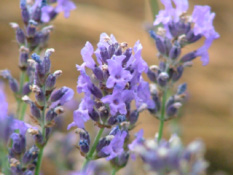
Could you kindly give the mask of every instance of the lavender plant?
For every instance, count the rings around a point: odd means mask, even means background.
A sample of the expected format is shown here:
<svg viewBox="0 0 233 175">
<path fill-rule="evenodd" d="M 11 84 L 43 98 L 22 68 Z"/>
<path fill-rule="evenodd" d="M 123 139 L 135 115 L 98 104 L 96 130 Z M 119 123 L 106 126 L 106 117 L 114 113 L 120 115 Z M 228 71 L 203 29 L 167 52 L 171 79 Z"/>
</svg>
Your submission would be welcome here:
<svg viewBox="0 0 233 175">
<path fill-rule="evenodd" d="M 59 70 L 51 74 L 50 69 L 51 65 L 50 60 L 50 56 L 54 49 L 48 49 L 45 54 L 42 60 L 38 54 L 46 48 L 50 33 L 53 27 L 47 23 L 51 21 L 61 12 L 64 12 L 66 18 L 68 17 L 71 10 L 75 9 L 75 5 L 69 0 L 48 1 L 40 0 L 32 1 L 20 0 L 21 15 L 25 30 L 21 29 L 17 23 L 11 23 L 11 26 L 15 29 L 17 42 L 20 48 L 19 67 L 21 71 L 20 83 L 14 78 L 13 78 L 8 70 L 2 70 L 0 75 L 7 79 L 17 101 L 17 111 L 15 117 L 8 117 L 6 110 L 8 109 L 1 91 L 1 102 L 3 113 L 1 116 L 1 123 L 3 124 L 1 140 L 1 151 L 3 160 L 1 162 L 1 170 L 5 175 L 12 174 L 27 175 L 32 174 L 39 175 L 41 163 L 42 162 L 43 150 L 49 138 L 56 117 L 63 112 L 62 105 L 72 98 L 74 92 L 70 88 L 64 87 L 54 91 L 57 77 L 63 73 Z M 24 122 L 24 118 L 26 110 L 26 104 L 30 104 L 31 117 L 32 121 L 35 126 L 30 125 Z M 33 135 L 34 141 L 34 145 L 30 149 L 26 149 L 26 131 Z M 35 93 L 35 103 L 27 96 L 31 92 Z M 6 162 L 5 159 L 9 159 L 9 163 Z M 32 53 L 32 59 L 29 58 Z"/>
<path fill-rule="evenodd" d="M 149 33 L 154 40 L 158 51 L 159 65 L 148 66 L 141 56 L 143 46 L 138 40 L 132 48 L 125 42 L 118 42 L 113 35 L 108 36 L 106 33 L 102 33 L 96 51 L 91 43 L 87 41 L 81 52 L 83 64 L 75 66 L 80 73 L 77 83 L 77 93 L 85 93 L 77 109 L 73 113 L 73 122 L 68 125 L 68 130 L 74 127 L 79 139 L 77 146 L 84 160 L 81 170 L 71 174 L 76 175 L 107 174 L 98 169 L 97 160 L 104 158 L 110 163 L 111 174 L 115 175 L 118 171 L 126 166 L 130 157 L 137 155 L 141 157 L 147 171 L 154 174 L 165 175 L 184 175 L 188 174 L 197 175 L 204 175 L 208 164 L 204 159 L 204 145 L 200 140 L 194 141 L 185 148 L 177 135 L 173 135 L 169 141 L 163 139 L 164 122 L 175 118 L 180 107 L 181 107 L 186 94 L 187 85 L 183 83 L 176 88 L 174 86 L 182 76 L 185 68 L 191 66 L 197 57 L 201 57 L 204 66 L 209 62 L 208 50 L 214 40 L 219 37 L 212 24 L 215 14 L 211 12 L 209 6 L 195 6 L 191 16 L 187 15 L 188 5 L 188 0 L 160 0 L 166 8 L 158 13 L 154 22 L 156 30 Z M 24 30 L 15 23 L 10 23 L 16 32 L 16 39 L 20 48 L 19 67 L 21 71 L 21 75 L 19 83 L 7 70 L 1 70 L 1 76 L 7 79 L 17 101 L 17 108 L 16 115 L 9 115 L 7 111 L 8 106 L 2 86 L 0 86 L 0 121 L 3 127 L 0 128 L 0 159 L 1 172 L 7 175 L 39 175 L 45 147 L 50 137 L 57 117 L 64 112 L 64 104 L 70 100 L 74 94 L 73 90 L 65 86 L 59 89 L 55 89 L 57 78 L 62 74 L 62 70 L 57 70 L 52 73 L 50 57 L 54 49 L 46 49 L 50 33 L 53 27 L 49 24 L 60 12 L 64 12 L 64 16 L 68 17 L 71 10 L 75 9 L 75 5 L 69 0 L 41 0 L 31 1 L 21 0 L 20 5 L 24 26 Z M 143 139 L 143 129 L 136 134 L 136 138 L 132 143 L 130 138 L 132 130 L 136 126 L 140 113 L 146 109 L 160 121 L 160 128 L 154 140 Z M 182 49 L 189 45 L 201 40 L 205 39 L 203 46 L 187 54 L 182 55 Z M 26 104 L 30 105 L 30 114 L 31 124 L 24 122 Z M 97 131 L 94 140 L 85 122 L 91 122 Z M 33 145 L 27 144 L 28 140 L 26 136 L 27 131 L 33 139 Z M 151 85 L 143 79 L 144 72 L 152 82 Z M 30 93 L 34 93 L 34 98 L 29 97 Z M 69 144 L 68 147 L 68 153 L 71 149 Z"/>
<path fill-rule="evenodd" d="M 119 43 L 112 34 L 110 37 L 104 33 L 100 35 L 100 41 L 97 45 L 97 48 L 95 52 L 93 47 L 88 41 L 85 46 L 81 51 L 81 54 L 84 62 L 81 66 L 77 64 L 77 68 L 80 73 L 78 80 L 77 90 L 80 94 L 82 91 L 85 95 L 80 104 L 78 109 L 74 111 L 73 122 L 68 126 L 68 130 L 72 127 L 79 127 L 76 131 L 80 136 L 79 147 L 81 153 L 86 159 L 83 165 L 82 171 L 85 173 L 86 167 L 90 161 L 104 157 L 111 162 L 114 172 L 116 172 L 127 164 L 129 154 L 127 146 L 129 134 L 129 132 L 134 126 L 138 118 L 140 112 L 146 107 L 153 109 L 155 106 L 150 96 L 149 89 L 149 84 L 143 80 L 142 73 L 147 71 L 148 69 L 146 62 L 142 59 L 141 54 L 142 46 L 139 41 L 136 42 L 133 49 L 128 47 L 127 43 Z M 99 129 L 95 139 L 91 145 L 91 143 L 89 134 L 85 128 L 84 123 L 91 119 Z M 107 135 L 102 136 L 105 129 L 109 129 L 112 128 Z M 132 108 L 131 102 L 134 100 L 136 103 L 136 109 Z M 86 68 L 90 69 L 92 73 L 88 75 Z M 96 56 L 97 63 L 93 59 L 92 55 Z"/>
<path fill-rule="evenodd" d="M 11 27 L 15 30 L 16 36 L 16 40 L 19 46 L 19 67 L 21 72 L 19 82 L 13 77 L 8 70 L 1 71 L 0 75 L 7 79 L 9 83 L 10 87 L 14 94 L 15 98 L 17 102 L 17 108 L 16 117 L 23 121 L 27 105 L 20 99 L 25 95 L 27 95 L 31 92 L 29 87 L 33 80 L 31 77 L 34 71 L 32 67 L 27 62 L 30 56 L 34 52 L 40 54 L 47 46 L 50 34 L 54 26 L 48 24 L 61 12 L 64 12 L 64 17 L 69 17 L 70 11 L 75 9 L 75 5 L 72 1 L 68 0 L 53 0 L 49 1 L 43 0 L 30 0 L 28 1 L 24 0 L 20 0 L 20 4 L 22 21 L 24 26 L 22 28 L 16 23 L 10 23 Z"/>
</svg>

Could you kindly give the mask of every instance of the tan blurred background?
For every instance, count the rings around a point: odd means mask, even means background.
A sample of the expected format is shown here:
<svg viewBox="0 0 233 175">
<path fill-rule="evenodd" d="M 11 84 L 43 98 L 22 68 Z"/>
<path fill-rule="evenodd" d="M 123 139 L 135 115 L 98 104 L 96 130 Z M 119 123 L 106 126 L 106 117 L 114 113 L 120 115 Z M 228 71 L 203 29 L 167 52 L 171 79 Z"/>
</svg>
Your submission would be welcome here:
<svg viewBox="0 0 233 175">
<path fill-rule="evenodd" d="M 231 175 L 233 174 L 233 51 L 233 39 L 232 35 L 233 27 L 233 0 L 191 0 L 190 5 L 192 10 L 194 4 L 207 4 L 211 6 L 213 11 L 216 12 L 215 27 L 221 36 L 213 45 L 210 50 L 210 64 L 204 68 L 199 60 L 195 60 L 194 66 L 190 69 L 186 69 L 184 77 L 180 82 L 187 82 L 190 97 L 183 111 L 182 124 L 182 135 L 186 144 L 196 138 L 201 138 L 206 144 L 207 150 L 206 157 L 210 163 L 210 172 L 222 170 Z M 75 89 L 78 74 L 75 68 L 75 64 L 80 64 L 82 61 L 80 54 L 80 50 L 84 45 L 87 40 L 91 42 L 95 45 L 99 39 L 100 32 L 113 33 L 120 42 L 127 41 L 131 47 L 139 38 L 143 45 L 143 56 L 149 65 L 157 64 L 156 51 L 153 41 L 145 31 L 145 26 L 152 21 L 152 16 L 147 1 L 143 0 L 76 0 L 77 8 L 71 15 L 70 19 L 64 19 L 62 15 L 54 22 L 55 29 L 50 40 L 49 46 L 55 48 L 56 52 L 52 57 L 53 70 L 58 69 L 63 70 L 63 75 L 59 80 L 58 84 L 69 86 Z M 18 48 L 14 38 L 14 31 L 9 27 L 9 22 L 20 22 L 19 0 L 0 0 L 0 69 L 7 68 L 11 70 L 13 75 L 17 77 L 19 71 L 17 66 L 18 52 Z M 140 122 L 136 130 L 144 126 L 147 137 L 153 137 L 158 128 L 158 121 L 144 111 L 144 115 L 140 117 Z M 166 137 L 169 138 L 170 131 L 168 122 L 166 129 Z M 194 49 L 190 45 L 185 51 Z M 9 97 L 9 101 L 12 101 L 12 97 Z"/>
</svg>

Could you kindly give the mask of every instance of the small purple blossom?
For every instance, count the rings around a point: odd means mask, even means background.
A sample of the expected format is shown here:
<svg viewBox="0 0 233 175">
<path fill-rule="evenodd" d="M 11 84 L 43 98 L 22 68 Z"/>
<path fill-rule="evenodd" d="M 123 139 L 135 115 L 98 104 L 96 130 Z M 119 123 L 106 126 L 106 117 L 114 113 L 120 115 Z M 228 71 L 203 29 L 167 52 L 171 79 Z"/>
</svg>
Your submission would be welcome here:
<svg viewBox="0 0 233 175">
<path fill-rule="evenodd" d="M 155 22 L 154 20 L 154 25 L 157 25 L 161 23 L 165 25 L 171 22 L 172 21 L 177 22 L 179 19 L 180 15 L 187 11 L 188 9 L 188 0 L 161 0 L 161 1 L 165 7 L 165 9 L 164 10 L 160 10 L 159 14 L 156 17 Z M 177 8 L 173 8 L 172 1 L 175 3 L 176 7 Z"/>
<path fill-rule="evenodd" d="M 143 138 L 143 134 L 144 132 L 142 128 L 140 131 L 139 131 L 135 134 L 136 138 L 132 143 L 128 145 L 128 147 L 130 150 L 134 150 L 137 145 L 141 143 L 144 139 Z"/>
<path fill-rule="evenodd" d="M 101 101 L 104 103 L 109 104 L 110 108 L 111 115 L 115 115 L 118 111 L 121 114 L 126 114 L 127 112 L 125 102 L 133 99 L 133 92 L 129 90 L 120 91 L 119 89 L 115 88 L 112 95 L 108 95 L 102 98 Z"/>
<path fill-rule="evenodd" d="M 194 23 L 194 27 L 193 30 L 195 35 L 199 35 L 200 34 L 206 37 L 207 38 L 211 38 L 215 39 L 219 37 L 219 35 L 215 30 L 213 25 L 213 21 L 215 17 L 215 13 L 211 12 L 211 8 L 208 6 L 201 6 L 197 5 L 196 7 L 195 5 L 192 15 L 192 22 Z"/>
<path fill-rule="evenodd" d="M 91 43 L 90 42 L 86 42 L 85 47 L 82 48 L 81 53 L 82 57 L 86 67 L 91 68 L 89 69 L 94 69 L 95 65 L 95 61 L 93 60 L 92 56 L 94 52 L 94 49 Z"/>
<path fill-rule="evenodd" d="M 42 14 L 41 15 L 41 19 L 44 23 L 48 23 L 51 19 L 50 14 L 54 11 L 54 7 L 50 6 L 47 5 L 47 6 L 42 7 L 41 10 Z"/>
<path fill-rule="evenodd" d="M 125 58 L 125 56 L 113 56 L 113 58 L 108 60 L 107 59 L 108 64 L 108 68 L 110 76 L 109 77 L 106 83 L 106 85 L 108 88 L 112 88 L 115 87 L 120 89 L 124 89 L 124 88 L 126 84 L 132 77 L 132 76 L 129 71 L 123 69 L 122 66 L 122 62 Z"/>
<path fill-rule="evenodd" d="M 72 123 L 68 125 L 67 129 L 69 130 L 71 128 L 75 126 L 79 128 L 85 128 L 84 124 L 90 119 L 89 112 L 90 111 L 94 108 L 93 107 L 94 103 L 90 98 L 86 97 L 85 98 L 84 97 L 79 105 L 79 108 L 78 109 L 74 111 L 73 116 L 74 123 L 73 121 Z"/>
<path fill-rule="evenodd" d="M 150 90 L 149 87 L 149 83 L 141 79 L 141 80 L 138 87 L 137 86 L 137 91 L 135 93 L 135 99 L 137 108 L 139 108 L 141 105 L 146 104 L 149 109 L 153 109 L 155 106 L 155 105 L 152 99 L 151 98 Z"/>
<path fill-rule="evenodd" d="M 102 148 L 102 151 L 106 154 L 108 155 L 107 160 L 110 160 L 116 157 L 124 152 L 123 145 L 124 147 L 124 142 L 127 135 L 127 132 L 125 131 L 121 132 L 120 130 L 114 137 L 111 141 L 109 145 Z"/>
<path fill-rule="evenodd" d="M 55 9 L 55 10 L 57 13 L 64 12 L 64 17 L 67 18 L 70 16 L 70 11 L 74 10 L 75 8 L 76 10 L 76 7 L 74 3 L 72 1 L 68 0 L 59 0 L 57 1 L 57 5 Z"/>
</svg>

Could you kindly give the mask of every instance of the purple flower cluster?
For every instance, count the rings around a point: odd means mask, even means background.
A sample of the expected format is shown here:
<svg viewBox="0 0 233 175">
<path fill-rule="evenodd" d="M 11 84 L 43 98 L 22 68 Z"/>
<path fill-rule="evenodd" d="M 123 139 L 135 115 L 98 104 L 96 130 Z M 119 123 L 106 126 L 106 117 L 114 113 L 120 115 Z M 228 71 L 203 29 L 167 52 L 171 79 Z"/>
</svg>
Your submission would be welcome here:
<svg viewBox="0 0 233 175">
<path fill-rule="evenodd" d="M 181 62 L 185 62 L 190 61 L 199 56 L 200 56 L 203 63 L 203 65 L 207 65 L 209 62 L 208 50 L 212 43 L 215 39 L 219 38 L 219 34 L 215 30 L 213 26 L 213 21 L 216 13 L 211 12 L 211 8 L 208 6 L 204 6 L 196 5 L 191 16 L 186 15 L 188 8 L 188 0 L 161 0 L 166 9 L 160 11 L 155 20 L 153 25 L 163 24 L 165 30 L 167 31 L 158 37 L 162 40 L 177 38 L 181 40 L 178 45 L 182 46 L 195 42 L 202 37 L 206 38 L 205 42 L 203 46 L 192 53 L 192 55 L 185 55 L 182 59 L 181 57 Z M 172 2 L 174 2 L 175 8 L 173 7 Z M 164 54 L 160 49 L 159 51 Z M 162 47 L 161 45 L 158 47 Z M 176 42 L 173 43 L 177 44 Z"/>
<path fill-rule="evenodd" d="M 4 101 L 4 97 L 1 91 L 0 94 L 1 99 L 0 103 L 5 105 L 1 106 L 3 112 L 1 116 L 0 120 L 3 125 L 0 130 L 1 132 L 1 138 L 4 137 L 6 141 L 6 143 L 9 142 L 9 136 L 10 134 L 11 146 L 9 152 L 9 161 L 12 173 L 16 175 L 23 175 L 34 174 L 35 169 L 38 162 L 38 156 L 43 148 L 47 142 L 51 133 L 52 128 L 55 124 L 55 120 L 64 110 L 62 106 L 73 97 L 74 91 L 67 87 L 63 87 L 57 90 L 54 90 L 57 77 L 61 74 L 61 71 L 55 71 L 54 73 L 50 73 L 50 56 L 53 49 L 48 49 L 45 54 L 44 59 L 41 59 L 39 55 L 33 54 L 32 57 L 34 60 L 34 74 L 31 78 L 33 77 L 33 83 L 29 86 L 32 92 L 35 93 L 35 101 L 33 101 L 26 95 L 21 99 L 30 105 L 30 109 L 31 113 L 30 116 L 35 127 L 16 119 L 12 117 L 7 117 L 7 105 Z M 25 135 L 27 131 L 33 136 L 35 144 L 30 149 L 26 150 L 26 139 Z M 20 131 L 15 133 L 13 133 L 18 130 Z"/>
<path fill-rule="evenodd" d="M 135 99 L 137 108 L 139 108 L 143 105 L 152 110 L 155 106 L 153 102 L 150 98 L 149 85 L 143 79 L 141 75 L 142 73 L 147 71 L 148 69 L 147 65 L 141 56 L 142 46 L 139 41 L 135 43 L 134 48 L 127 48 L 127 43 L 118 43 L 112 34 L 110 37 L 104 33 L 100 37 L 100 41 L 97 46 L 99 46 L 95 52 L 93 46 L 88 41 L 85 46 L 81 51 L 81 54 L 84 62 L 81 66 L 77 65 L 77 68 L 80 73 L 78 80 L 77 90 L 80 94 L 82 91 L 85 95 L 80 104 L 78 109 L 74 113 L 74 122 L 69 125 L 68 129 L 74 126 L 81 128 L 84 128 L 84 123 L 90 119 L 102 125 L 113 125 L 120 122 L 118 116 L 121 115 L 125 116 L 125 120 L 129 120 L 132 113 L 130 109 L 130 103 Z M 87 73 L 86 68 L 90 68 L 93 74 L 90 77 Z M 98 62 L 96 63 L 93 58 L 94 53 Z"/>
<path fill-rule="evenodd" d="M 74 113 L 73 117 L 74 121 L 68 126 L 68 130 L 72 127 L 78 127 L 78 132 L 80 136 L 79 147 L 81 154 L 85 156 L 88 161 L 94 159 L 105 157 L 116 167 L 120 168 L 124 167 L 127 163 L 129 156 L 128 148 L 124 146 L 128 143 L 129 132 L 134 126 L 138 118 L 140 112 L 144 109 L 148 108 L 152 110 L 156 107 L 150 96 L 149 84 L 143 80 L 142 73 L 148 71 L 148 66 L 141 56 L 142 46 L 139 41 L 136 42 L 133 48 L 128 48 L 127 43 L 119 43 L 112 34 L 109 38 L 109 36 L 103 32 L 100 36 L 100 41 L 97 45 L 98 48 L 95 51 L 91 43 L 87 42 L 81 53 L 84 63 L 81 65 L 77 65 L 77 68 L 80 73 L 77 84 L 77 91 L 85 94 L 78 108 Z M 102 132 L 104 128 L 113 128 L 106 136 L 102 137 L 97 136 L 98 139 L 91 146 L 89 133 L 85 129 L 85 124 L 89 119 L 92 119 Z M 132 109 L 131 101 L 135 101 L 136 105 L 136 109 Z M 95 62 L 93 56 L 97 57 Z M 93 74 L 88 75 L 89 71 Z"/>
<path fill-rule="evenodd" d="M 172 136 L 169 141 L 162 140 L 158 143 L 157 139 L 149 140 L 143 139 L 143 135 L 142 130 L 138 132 L 137 137 L 129 147 L 136 155 L 139 155 L 145 164 L 146 171 L 153 172 L 160 174 L 173 174 L 178 175 L 185 174 L 202 175 L 205 171 L 208 165 L 208 163 L 203 159 L 204 151 L 204 147 L 203 143 L 199 140 L 194 141 L 186 147 L 183 146 L 179 137 L 175 135 Z"/>
</svg>

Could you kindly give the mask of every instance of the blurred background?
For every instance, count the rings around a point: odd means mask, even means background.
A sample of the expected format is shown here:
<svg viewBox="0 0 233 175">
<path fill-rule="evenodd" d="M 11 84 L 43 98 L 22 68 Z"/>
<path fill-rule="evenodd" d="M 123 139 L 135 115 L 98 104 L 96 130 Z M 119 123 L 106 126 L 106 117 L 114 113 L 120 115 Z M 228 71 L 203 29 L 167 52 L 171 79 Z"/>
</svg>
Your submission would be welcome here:
<svg viewBox="0 0 233 175">
<path fill-rule="evenodd" d="M 212 6 L 212 11 L 216 12 L 216 16 L 214 23 L 216 31 L 220 33 L 220 38 L 216 40 L 210 49 L 210 64 L 204 68 L 199 59 L 195 60 L 193 68 L 188 68 L 180 82 L 188 82 L 189 99 L 182 112 L 181 125 L 182 136 L 185 143 L 186 144 L 197 138 L 201 138 L 206 143 L 206 158 L 210 163 L 209 172 L 212 174 L 217 171 L 223 171 L 230 175 L 233 175 L 233 51 L 233 39 L 232 35 L 233 27 L 233 0 L 227 0 L 221 1 L 217 0 L 190 0 L 190 10 L 192 10 L 194 4 L 206 4 Z M 72 12 L 70 18 L 65 20 L 62 14 L 54 22 L 55 29 L 52 33 L 50 38 L 49 47 L 55 48 L 56 52 L 52 56 L 52 70 L 61 69 L 63 73 L 58 82 L 59 86 L 65 85 L 76 89 L 76 84 L 78 73 L 75 68 L 75 64 L 81 64 L 82 60 L 80 52 L 86 41 L 90 41 L 94 46 L 98 42 L 100 33 L 105 32 L 109 34 L 113 33 L 119 42 L 126 42 L 132 47 L 136 41 L 140 40 L 144 48 L 142 53 L 143 57 L 150 65 L 157 64 L 156 51 L 154 43 L 145 30 L 147 25 L 151 25 L 153 19 L 149 5 L 149 0 L 113 0 L 109 1 L 105 0 L 74 0 L 77 6 L 76 10 Z M 9 25 L 9 22 L 17 22 L 21 24 L 19 5 L 19 0 L 0 0 L 0 70 L 6 68 L 10 69 L 13 76 L 18 77 L 19 71 L 18 66 L 18 47 L 15 38 L 15 34 Z M 144 112 L 135 131 L 145 127 L 146 138 L 153 137 L 158 130 L 158 120 L 152 117 L 148 112 Z M 171 131 L 171 123 L 167 122 L 166 127 L 165 137 L 169 139 Z M 55 174 L 49 166 L 44 163 L 43 168 L 45 171 L 44 175 L 51 174 Z M 14 102 L 11 92 L 6 88 L 9 102 Z M 71 113 L 66 119 L 67 125 L 72 119 Z M 189 46 L 185 52 L 191 50 L 198 46 Z M 14 103 L 9 107 L 14 110 Z"/>
</svg>

